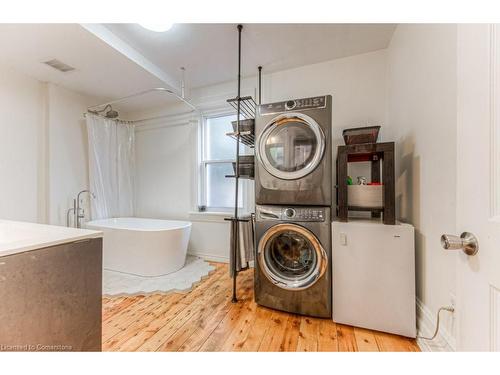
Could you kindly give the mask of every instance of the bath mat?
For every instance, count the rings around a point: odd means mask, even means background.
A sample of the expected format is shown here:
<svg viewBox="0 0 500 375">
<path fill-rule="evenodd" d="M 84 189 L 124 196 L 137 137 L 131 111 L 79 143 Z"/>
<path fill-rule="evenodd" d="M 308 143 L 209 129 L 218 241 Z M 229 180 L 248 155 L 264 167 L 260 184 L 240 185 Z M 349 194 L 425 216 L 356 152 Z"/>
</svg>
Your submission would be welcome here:
<svg viewBox="0 0 500 375">
<path fill-rule="evenodd" d="M 192 256 L 188 256 L 184 267 L 178 271 L 167 275 L 154 277 L 144 277 L 103 269 L 103 296 L 116 296 L 176 292 L 182 292 L 191 289 L 194 284 L 198 282 L 204 277 L 208 276 L 211 271 L 215 270 L 215 267 L 210 265 L 209 263 L 198 257 Z"/>
</svg>

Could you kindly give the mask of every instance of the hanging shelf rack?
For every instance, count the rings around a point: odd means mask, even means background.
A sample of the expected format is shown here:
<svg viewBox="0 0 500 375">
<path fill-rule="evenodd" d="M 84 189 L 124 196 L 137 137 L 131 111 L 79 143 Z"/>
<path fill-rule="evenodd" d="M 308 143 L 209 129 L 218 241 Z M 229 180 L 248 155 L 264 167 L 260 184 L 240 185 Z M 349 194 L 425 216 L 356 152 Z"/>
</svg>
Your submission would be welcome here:
<svg viewBox="0 0 500 375">
<path fill-rule="evenodd" d="M 227 177 L 233 177 L 235 180 L 235 198 L 234 213 L 233 217 L 224 219 L 232 222 L 231 228 L 232 232 L 232 265 L 231 263 L 233 287 L 232 296 L 232 303 L 238 302 L 236 290 L 237 282 L 237 254 L 239 254 L 238 248 L 240 243 L 239 238 L 239 222 L 249 222 L 249 219 L 241 218 L 238 216 L 239 178 L 249 178 L 249 176 L 240 175 L 240 143 L 254 148 L 255 139 L 254 132 L 250 131 L 241 131 L 241 121 L 250 120 L 255 119 L 256 113 L 256 108 L 257 104 L 251 96 L 241 97 L 241 34 L 243 27 L 241 24 L 237 26 L 238 32 L 238 66 L 237 97 L 226 100 L 236 111 L 237 117 L 235 131 L 225 134 L 236 140 L 236 151 L 235 174 Z M 259 104 L 260 100 L 261 67 L 259 67 Z"/>
<path fill-rule="evenodd" d="M 243 132 L 239 132 L 239 140 L 238 137 L 238 133 L 236 132 L 226 133 L 226 135 L 234 139 L 251 148 L 254 148 L 255 138 L 254 133 L 249 131 L 245 131 Z"/>
<path fill-rule="evenodd" d="M 246 119 L 253 119 L 255 118 L 256 110 L 256 103 L 253 98 L 254 97 L 248 96 L 244 96 L 246 97 L 241 97 L 240 102 L 240 112 L 242 116 Z M 234 97 L 236 98 L 228 99 L 227 102 L 236 110 L 238 110 L 238 97 Z"/>
<path fill-rule="evenodd" d="M 256 109 L 256 103 L 251 96 L 246 96 L 240 98 L 240 114 L 243 118 L 243 121 L 247 120 L 251 120 L 255 119 Z M 238 131 L 233 131 L 235 132 L 226 133 L 226 135 L 234 139 L 251 148 L 254 148 L 255 139 L 254 132 L 250 131 L 239 131 L 239 138 L 238 135 Z M 234 108 L 238 111 L 238 97 L 230 99 L 226 101 Z"/>
</svg>

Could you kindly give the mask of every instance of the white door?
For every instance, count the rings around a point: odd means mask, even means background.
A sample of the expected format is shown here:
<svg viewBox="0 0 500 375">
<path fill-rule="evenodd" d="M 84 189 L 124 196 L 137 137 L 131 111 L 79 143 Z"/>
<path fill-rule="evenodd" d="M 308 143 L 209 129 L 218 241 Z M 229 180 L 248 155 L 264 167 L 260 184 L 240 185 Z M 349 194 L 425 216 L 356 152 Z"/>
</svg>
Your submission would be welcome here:
<svg viewBox="0 0 500 375">
<path fill-rule="evenodd" d="M 468 256 L 461 252 L 458 256 L 457 271 L 457 304 L 456 315 L 458 326 L 457 350 L 500 350 L 500 26 L 486 25 L 458 25 L 457 104 L 458 114 L 457 141 L 458 165 L 457 194 L 457 226 L 460 232 L 469 231 L 477 237 L 479 244 L 479 252 L 474 256 Z"/>
</svg>

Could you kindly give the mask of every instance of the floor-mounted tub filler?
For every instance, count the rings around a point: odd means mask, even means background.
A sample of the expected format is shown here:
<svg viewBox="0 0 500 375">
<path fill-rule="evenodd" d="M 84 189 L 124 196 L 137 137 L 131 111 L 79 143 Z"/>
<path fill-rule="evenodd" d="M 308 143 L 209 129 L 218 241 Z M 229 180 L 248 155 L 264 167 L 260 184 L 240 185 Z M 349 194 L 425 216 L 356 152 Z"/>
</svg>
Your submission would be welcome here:
<svg viewBox="0 0 500 375">
<path fill-rule="evenodd" d="M 185 266 L 188 245 L 191 229 L 191 222 L 183 221 L 148 219 L 142 218 L 114 218 L 91 221 L 85 225 L 90 229 L 101 230 L 104 234 L 103 257 L 103 269 L 146 277 L 152 277 L 164 275 L 177 271 Z"/>
</svg>

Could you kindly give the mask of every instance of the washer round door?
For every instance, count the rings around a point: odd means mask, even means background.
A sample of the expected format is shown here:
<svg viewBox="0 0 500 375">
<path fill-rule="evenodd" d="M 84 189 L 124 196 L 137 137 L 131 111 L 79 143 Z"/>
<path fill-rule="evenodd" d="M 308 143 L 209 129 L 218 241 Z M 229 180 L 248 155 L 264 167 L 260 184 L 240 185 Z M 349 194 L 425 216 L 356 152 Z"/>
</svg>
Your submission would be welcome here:
<svg viewBox="0 0 500 375">
<path fill-rule="evenodd" d="M 301 290 L 309 288 L 313 285 L 323 276 L 326 271 L 328 263 L 327 254 L 319 241 L 313 233 L 300 225 L 288 224 L 277 224 L 266 231 L 259 242 L 258 247 L 258 258 L 260 267 L 265 276 L 275 285 L 287 290 Z"/>
<path fill-rule="evenodd" d="M 266 126 L 259 140 L 257 152 L 258 157 L 267 172 L 276 177 L 281 179 L 292 180 L 301 178 L 314 171 L 321 161 L 325 148 L 325 141 L 324 134 L 321 128 L 315 120 L 308 116 L 300 113 L 287 113 L 276 117 L 270 122 Z"/>
</svg>

